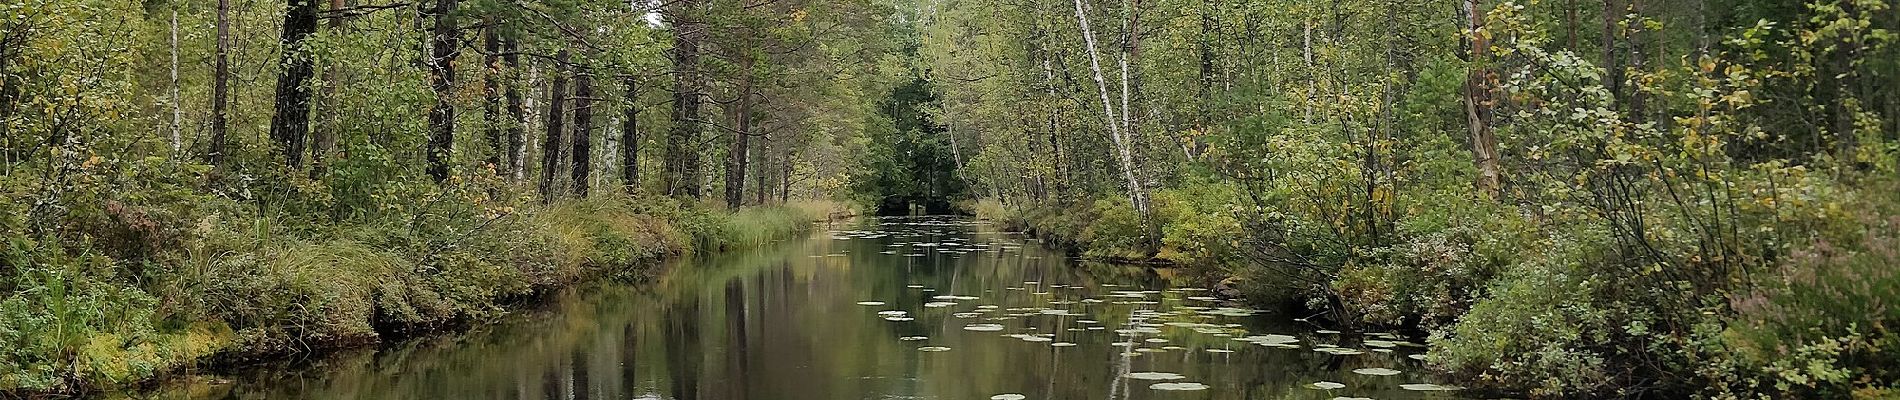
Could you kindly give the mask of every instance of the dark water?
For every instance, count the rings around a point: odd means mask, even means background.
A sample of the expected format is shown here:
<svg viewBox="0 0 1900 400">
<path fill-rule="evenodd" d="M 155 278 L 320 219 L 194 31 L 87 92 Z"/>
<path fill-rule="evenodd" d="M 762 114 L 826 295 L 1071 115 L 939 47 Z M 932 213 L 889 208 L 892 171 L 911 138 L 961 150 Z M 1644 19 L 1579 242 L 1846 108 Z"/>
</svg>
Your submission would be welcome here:
<svg viewBox="0 0 1900 400">
<path fill-rule="evenodd" d="M 144 397 L 197 399 L 985 399 L 1012 393 L 1028 399 L 1221 399 L 1446 398 L 1456 393 L 1404 390 L 1400 385 L 1426 382 L 1413 347 L 1399 339 L 1336 334 L 1278 315 L 1221 308 L 1204 289 L 1167 287 L 1166 279 L 1145 268 L 1077 263 L 1039 247 L 1022 236 L 957 219 L 890 219 L 857 224 L 770 248 L 674 266 L 643 285 L 598 285 L 561 294 L 547 309 L 519 314 L 499 325 L 470 333 L 327 357 L 306 366 L 258 368 L 229 376 L 199 378 Z M 1128 378 L 1138 372 L 1178 373 L 1179 379 L 1151 380 Z M 1202 390 L 1158 390 L 1150 385 L 1171 382 Z M 1395 376 L 1355 373 L 1367 367 L 1397 370 Z M 1322 381 L 1344 385 L 1331 390 L 1312 387 Z"/>
</svg>

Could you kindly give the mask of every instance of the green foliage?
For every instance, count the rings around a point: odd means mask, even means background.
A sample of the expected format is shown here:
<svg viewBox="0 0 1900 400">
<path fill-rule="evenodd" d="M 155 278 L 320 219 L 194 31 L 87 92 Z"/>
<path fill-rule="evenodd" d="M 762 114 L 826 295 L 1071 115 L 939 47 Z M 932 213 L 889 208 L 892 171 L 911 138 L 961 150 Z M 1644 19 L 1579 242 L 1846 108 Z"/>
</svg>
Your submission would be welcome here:
<svg viewBox="0 0 1900 400">
<path fill-rule="evenodd" d="M 951 206 L 966 199 L 969 194 L 967 185 L 958 176 L 958 162 L 945 128 L 925 112 L 938 101 L 933 87 L 924 79 L 916 79 L 892 90 L 887 98 L 878 103 L 881 113 L 874 118 L 890 126 L 875 125 L 867 134 L 870 143 L 859 158 L 861 164 L 852 178 L 851 195 L 866 208 L 885 215 L 908 215 L 913 207 L 922 208 L 926 213 L 941 214 L 952 212 Z"/>
<path fill-rule="evenodd" d="M 1759 378 L 1743 381 L 1717 376 L 1711 377 L 1723 390 L 1756 391 L 1803 397 L 1846 397 L 1863 389 L 1891 389 L 1900 378 L 1890 367 L 1900 362 L 1900 338 L 1892 333 L 1895 322 L 1900 321 L 1899 296 L 1893 289 L 1900 286 L 1900 275 L 1893 268 L 1900 260 L 1900 219 L 1864 217 L 1865 233 L 1860 239 L 1838 246 L 1825 241 L 1796 252 L 1770 273 L 1760 275 L 1754 290 L 1732 296 L 1730 306 L 1736 314 L 1729 319 L 1719 339 L 1732 366 L 1759 374 Z"/>
<path fill-rule="evenodd" d="M 417 31 L 415 7 L 361 7 L 327 11 L 315 36 L 293 49 L 280 48 L 284 1 L 231 2 L 225 11 L 208 2 L 0 0 L 0 239 L 0 397 L 77 394 L 132 385 L 202 362 L 314 351 L 484 322 L 521 300 L 600 275 L 629 276 L 666 257 L 768 244 L 809 230 L 814 218 L 833 216 L 829 203 L 714 211 L 687 200 L 651 198 L 641 181 L 619 190 L 623 146 L 646 143 L 677 121 L 714 126 L 739 125 L 713 117 L 740 111 L 721 102 L 701 115 L 670 115 L 652 104 L 668 94 L 672 75 L 648 72 L 670 67 L 668 25 L 635 23 L 648 13 L 609 1 L 450 2 L 460 38 L 452 60 L 428 59 L 429 31 Z M 889 5 L 848 0 L 783 2 L 754 7 L 710 2 L 693 14 L 723 28 L 705 38 L 707 47 L 753 57 L 750 71 L 714 56 L 697 65 L 710 77 L 695 95 L 728 99 L 743 76 L 760 102 L 748 117 L 757 146 L 742 152 L 713 137 L 693 138 L 688 152 L 750 155 L 746 189 L 760 190 L 747 204 L 826 196 L 838 187 L 839 157 L 876 113 L 872 99 L 892 85 L 878 64 Z M 599 76 L 594 131 L 631 130 L 633 143 L 597 134 L 594 180 L 551 182 L 555 194 L 573 193 L 577 184 L 596 187 L 594 198 L 539 197 L 525 178 L 543 172 L 536 154 L 525 154 L 523 171 L 488 162 L 508 153 L 503 131 L 524 131 L 521 140 L 539 145 L 545 124 L 504 118 L 501 89 L 511 89 L 538 117 L 576 110 L 550 110 L 536 87 L 558 74 L 579 72 Z M 299 154 L 271 129 L 278 99 L 310 102 L 310 127 Z M 425 175 L 425 149 L 437 127 L 451 127 L 446 180 Z M 303 87 L 272 86 L 285 55 L 310 62 L 314 78 Z M 520 63 L 489 59 L 488 36 L 511 43 Z M 216 128 L 212 95 L 219 81 L 230 84 Z M 211 131 L 227 127 L 222 150 L 211 164 Z M 656 169 L 655 150 L 640 150 L 636 170 Z M 217 77 L 208 60 L 229 58 L 232 73 Z M 564 178 L 577 156 L 548 162 Z M 573 65 L 553 65 L 553 53 L 574 52 Z M 230 47 L 219 43 L 218 25 L 229 27 Z M 439 105 L 450 119 L 429 118 Z"/>
<path fill-rule="evenodd" d="M 1155 208 L 1145 222 L 1129 209 L 1101 125 L 1075 121 L 1115 120 L 1093 104 L 1089 67 L 1075 20 L 1017 16 L 1070 13 L 1056 5 L 977 1 L 949 5 L 926 33 L 925 60 L 974 82 L 944 88 L 943 101 L 980 128 L 969 174 L 991 200 L 976 203 L 982 215 L 1020 225 L 1050 241 L 1105 259 L 1138 254 L 1143 233 L 1159 234 L 1154 260 L 1180 264 L 1263 305 L 1293 305 L 1332 325 L 1416 328 L 1433 333 L 1433 365 L 1473 386 L 1541 397 L 1873 397 L 1893 392 L 1890 275 L 1874 266 L 1892 264 L 1884 228 L 1897 211 L 1887 183 L 1899 162 L 1900 98 L 1880 88 L 1900 83 L 1892 2 L 1830 1 L 1724 3 L 1627 2 L 1607 11 L 1599 3 L 1486 1 L 1460 11 L 1459 4 L 1379 1 L 1157 3 L 1180 17 L 1139 23 L 1141 59 L 1116 46 L 1131 63 L 1126 76 L 1107 75 L 1108 87 L 1128 85 L 1130 107 L 1144 111 L 1136 174 L 1153 183 Z M 1095 18 L 1142 15 L 1137 3 L 1103 5 Z M 1497 191 L 1480 183 L 1477 166 L 1494 162 L 1501 176 Z M 1486 137 L 1495 137 L 1496 155 L 1481 152 Z"/>
</svg>

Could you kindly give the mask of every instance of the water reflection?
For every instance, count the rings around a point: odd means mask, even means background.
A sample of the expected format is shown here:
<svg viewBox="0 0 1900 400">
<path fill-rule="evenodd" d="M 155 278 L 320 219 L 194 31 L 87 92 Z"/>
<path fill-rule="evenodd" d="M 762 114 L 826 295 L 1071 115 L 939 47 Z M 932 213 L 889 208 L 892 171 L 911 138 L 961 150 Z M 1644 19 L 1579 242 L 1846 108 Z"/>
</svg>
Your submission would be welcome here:
<svg viewBox="0 0 1900 400">
<path fill-rule="evenodd" d="M 1425 381 L 1403 338 L 1324 334 L 1281 317 L 1222 307 L 1197 290 L 1166 287 L 1163 279 L 1143 268 L 1077 264 L 1015 235 L 958 220 L 902 219 L 870 223 L 763 250 L 676 265 L 644 285 L 605 284 L 562 292 L 547 309 L 524 313 L 481 331 L 328 357 L 305 365 L 258 368 L 228 377 L 201 380 L 146 397 L 193 399 L 623 399 L 753 400 L 806 399 L 988 399 L 1000 394 L 1020 394 L 1029 399 L 1329 399 L 1339 396 L 1388 399 L 1444 397 L 1447 393 L 1402 390 L 1399 385 Z M 1150 388 L 1165 382 L 1205 384 L 1206 390 L 1172 391 Z M 1180 374 L 1177 380 L 1132 379 L 1135 371 Z M 1389 376 L 1354 374 L 1361 368 L 1389 368 L 1400 372 Z M 1325 390 L 1311 386 L 1322 381 L 1342 383 L 1344 388 Z M 966 330 L 977 323 L 1001 325 L 998 331 Z M 947 352 L 918 351 L 922 347 L 947 347 Z"/>
</svg>

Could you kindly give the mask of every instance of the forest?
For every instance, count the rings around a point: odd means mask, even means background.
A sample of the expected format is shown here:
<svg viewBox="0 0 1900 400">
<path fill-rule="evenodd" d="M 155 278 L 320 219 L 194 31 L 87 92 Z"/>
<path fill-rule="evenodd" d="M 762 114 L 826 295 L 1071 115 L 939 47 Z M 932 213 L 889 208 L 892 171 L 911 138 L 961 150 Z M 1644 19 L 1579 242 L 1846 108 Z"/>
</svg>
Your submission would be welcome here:
<svg viewBox="0 0 1900 400">
<path fill-rule="evenodd" d="M 1241 303 L 1346 330 L 1394 330 L 1423 338 L 1430 373 L 1483 394 L 1538 398 L 1900 398 L 1900 128 L 1900 7 L 1891 0 L 177 0 L 0 0 L 0 389 L 0 398 L 78 397 L 139 387 L 187 369 L 276 359 L 476 327 L 576 284 L 603 279 L 638 281 L 662 261 L 771 245 L 859 215 L 964 214 L 1033 236 L 1083 259 L 1159 268 Z"/>
</svg>

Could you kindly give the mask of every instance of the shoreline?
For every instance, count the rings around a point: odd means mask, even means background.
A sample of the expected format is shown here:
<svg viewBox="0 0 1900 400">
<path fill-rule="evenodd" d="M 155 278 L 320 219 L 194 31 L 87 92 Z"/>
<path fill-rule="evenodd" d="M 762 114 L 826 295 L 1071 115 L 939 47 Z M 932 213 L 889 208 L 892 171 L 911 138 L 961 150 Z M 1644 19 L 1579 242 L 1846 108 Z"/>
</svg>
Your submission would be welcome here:
<svg viewBox="0 0 1900 400">
<path fill-rule="evenodd" d="M 341 352 L 475 331 L 505 320 L 507 316 L 546 304 L 554 294 L 592 282 L 621 279 L 637 285 L 661 265 L 689 258 L 749 249 L 808 234 L 838 220 L 856 217 L 852 212 L 817 213 L 795 207 L 751 207 L 734 212 L 685 210 L 675 215 L 655 215 L 610 201 L 603 205 L 572 202 L 509 217 L 513 224 L 531 223 L 563 213 L 578 215 L 586 222 L 539 227 L 555 235 L 582 230 L 578 237 L 587 244 L 577 253 L 573 243 L 543 239 L 545 246 L 512 249 L 504 254 L 480 254 L 479 250 L 445 256 L 504 258 L 527 256 L 542 261 L 501 266 L 509 274 L 486 277 L 513 289 L 491 289 L 481 296 L 457 297 L 452 293 L 427 305 L 415 292 L 439 293 L 467 290 L 456 270 L 442 271 L 428 264 L 444 261 L 424 259 L 402 260 L 409 266 L 382 270 L 380 277 L 406 284 L 402 289 L 381 288 L 351 293 L 310 291 L 294 297 L 306 301 L 310 296 L 353 299 L 363 308 L 333 307 L 261 321 L 249 321 L 250 327 L 232 329 L 235 321 L 206 314 L 151 341 L 157 343 L 126 346 L 149 353 L 80 351 L 60 374 L 58 387 L 39 389 L 16 387 L 0 389 L 0 399 L 90 398 L 148 391 L 193 374 L 186 371 L 219 371 L 271 363 L 319 359 Z M 228 258 L 269 258 L 275 249 L 259 249 L 252 253 L 222 255 Z M 357 261 L 337 258 L 338 264 L 319 264 L 324 274 L 347 274 L 340 262 Z M 289 244 L 291 248 L 325 251 L 322 245 Z M 206 292 L 211 296 L 245 296 L 241 293 Z M 516 230 L 485 235 L 523 235 Z M 144 373 L 137 372 L 134 366 L 151 364 Z M 364 282 L 376 286 L 391 284 L 372 280 Z M 302 242 L 309 238 L 292 238 L 285 241 Z M 280 293 L 255 295 L 266 299 Z M 353 327 L 335 327 L 341 321 Z"/>
</svg>

